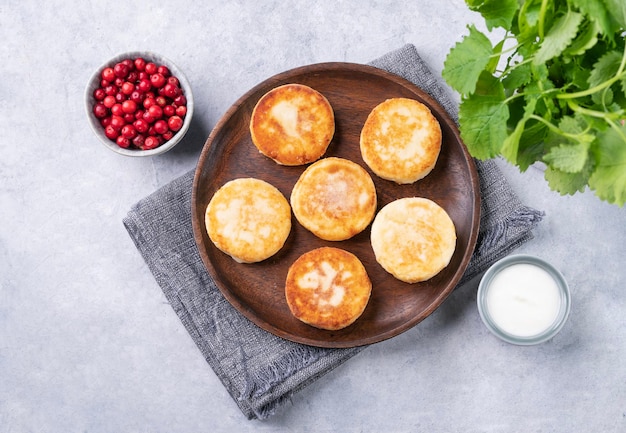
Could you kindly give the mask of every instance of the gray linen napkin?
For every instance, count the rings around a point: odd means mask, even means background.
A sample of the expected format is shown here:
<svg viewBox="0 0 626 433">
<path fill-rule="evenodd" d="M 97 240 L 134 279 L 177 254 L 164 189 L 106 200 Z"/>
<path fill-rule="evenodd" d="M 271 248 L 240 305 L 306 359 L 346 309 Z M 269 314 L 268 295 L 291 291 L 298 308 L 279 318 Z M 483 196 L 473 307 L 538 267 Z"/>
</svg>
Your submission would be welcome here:
<svg viewBox="0 0 626 433">
<path fill-rule="evenodd" d="M 191 194 L 193 175 L 193 169 L 135 204 L 123 221 L 128 232 L 171 305 L 207 361 L 241 410 L 249 419 L 269 417 L 296 392 L 366 348 L 332 349 L 312 347 L 287 341 L 262 330 L 238 313 L 223 297 L 208 274 L 199 255 L 194 241 L 191 220 Z M 478 244 L 462 282 L 470 279 L 486 269 L 489 265 L 532 237 L 531 229 L 541 220 L 542 213 L 522 205 L 493 161 L 478 162 L 482 197 L 480 230 Z M 431 94 L 456 119 L 456 108 L 441 88 L 413 45 L 407 45 L 374 61 L 372 65 L 404 77 Z"/>
</svg>

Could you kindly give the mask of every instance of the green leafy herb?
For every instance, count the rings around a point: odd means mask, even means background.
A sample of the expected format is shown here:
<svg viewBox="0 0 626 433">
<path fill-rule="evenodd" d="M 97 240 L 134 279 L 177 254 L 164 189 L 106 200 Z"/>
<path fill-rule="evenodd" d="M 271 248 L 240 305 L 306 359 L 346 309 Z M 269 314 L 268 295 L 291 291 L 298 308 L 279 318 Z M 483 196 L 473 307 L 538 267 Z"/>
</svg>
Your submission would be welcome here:
<svg viewBox="0 0 626 433">
<path fill-rule="evenodd" d="M 500 155 L 524 171 L 538 160 L 546 164 L 545 176 L 550 188 L 562 194 L 573 194 L 591 188 L 601 200 L 623 206 L 626 202 L 626 2 L 622 0 L 466 0 L 468 7 L 482 15 L 489 33 L 483 33 L 473 25 L 468 26 L 469 33 L 449 51 L 444 66 L 443 77 L 450 86 L 460 93 L 459 124 L 461 135 L 470 153 L 478 159 L 488 159 Z"/>
</svg>

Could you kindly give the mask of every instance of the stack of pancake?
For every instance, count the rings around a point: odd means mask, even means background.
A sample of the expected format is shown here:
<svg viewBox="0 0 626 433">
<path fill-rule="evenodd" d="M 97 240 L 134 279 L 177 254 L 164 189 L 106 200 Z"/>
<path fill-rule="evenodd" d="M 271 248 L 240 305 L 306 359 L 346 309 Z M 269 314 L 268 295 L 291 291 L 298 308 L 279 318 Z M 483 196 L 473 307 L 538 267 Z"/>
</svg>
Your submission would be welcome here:
<svg viewBox="0 0 626 433">
<path fill-rule="evenodd" d="M 249 178 L 234 179 L 222 186 L 215 194 L 206 209 L 205 222 L 210 239 L 218 248 L 239 262 L 248 263 L 262 261 L 274 255 L 284 246 L 291 229 L 291 211 L 302 226 L 320 239 L 338 243 L 358 235 L 371 224 L 370 241 L 376 260 L 384 270 L 403 282 L 414 283 L 430 279 L 448 265 L 456 247 L 455 226 L 446 211 L 434 201 L 421 197 L 403 197 L 386 204 L 377 214 L 377 196 L 374 182 L 367 170 L 356 162 L 337 157 L 324 157 L 335 131 L 334 113 L 330 103 L 320 92 L 301 84 L 286 84 L 272 89 L 259 99 L 251 115 L 250 132 L 253 144 L 261 154 L 283 166 L 302 166 L 308 164 L 293 187 L 289 202 L 281 192 L 264 180 Z M 330 330 L 343 329 L 356 321 L 366 308 L 373 288 L 366 269 L 357 256 L 339 247 L 326 246 L 309 251 L 290 264 L 285 283 L 285 301 L 295 318 L 314 327 Z M 401 184 L 410 184 L 428 175 L 435 166 L 441 149 L 442 135 L 439 123 L 424 104 L 409 98 L 393 98 L 382 102 L 371 110 L 362 128 L 359 145 L 363 161 L 375 176 Z"/>
</svg>

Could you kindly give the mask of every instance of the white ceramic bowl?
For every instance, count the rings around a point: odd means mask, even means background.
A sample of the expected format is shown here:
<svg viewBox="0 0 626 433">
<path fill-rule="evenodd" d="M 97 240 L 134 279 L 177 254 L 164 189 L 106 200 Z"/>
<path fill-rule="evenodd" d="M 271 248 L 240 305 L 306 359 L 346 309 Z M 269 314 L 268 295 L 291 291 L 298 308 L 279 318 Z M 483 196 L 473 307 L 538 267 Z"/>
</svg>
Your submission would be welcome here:
<svg viewBox="0 0 626 433">
<path fill-rule="evenodd" d="M 86 112 L 89 123 L 93 131 L 103 145 L 109 149 L 119 154 L 136 157 L 141 157 L 152 156 L 162 154 L 170 150 L 180 142 L 188 130 L 192 119 L 194 108 L 194 104 L 191 86 L 182 71 L 171 61 L 163 56 L 152 52 L 142 51 L 133 51 L 120 54 L 112 58 L 97 68 L 89 79 L 84 95 Z M 187 110 L 182 127 L 171 139 L 154 149 L 146 150 L 123 148 L 119 146 L 105 135 L 103 127 L 93 113 L 93 108 L 96 101 L 93 95 L 94 91 L 100 86 L 101 78 L 101 71 L 106 67 L 112 67 L 117 63 L 128 58 L 136 58 L 141 56 L 148 62 L 153 62 L 159 65 L 164 65 L 168 67 L 172 74 L 179 80 L 180 86 L 187 101 Z"/>
</svg>

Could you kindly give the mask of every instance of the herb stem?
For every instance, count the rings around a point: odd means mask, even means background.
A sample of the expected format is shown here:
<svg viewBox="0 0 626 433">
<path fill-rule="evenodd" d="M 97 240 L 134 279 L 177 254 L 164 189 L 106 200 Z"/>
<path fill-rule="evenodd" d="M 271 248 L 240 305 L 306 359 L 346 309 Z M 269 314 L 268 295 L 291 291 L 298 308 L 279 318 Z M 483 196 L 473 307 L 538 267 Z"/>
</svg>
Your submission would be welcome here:
<svg viewBox="0 0 626 433">
<path fill-rule="evenodd" d="M 616 123 L 609 119 L 606 119 L 607 123 L 614 129 L 621 138 L 624 143 L 626 143 L 626 136 L 623 130 L 623 128 L 620 128 Z"/>
<path fill-rule="evenodd" d="M 538 33 L 540 40 L 544 40 L 544 23 L 548 5 L 549 1 L 547 0 L 542 0 L 542 5 L 541 3 L 539 18 L 537 27 Z"/>
<path fill-rule="evenodd" d="M 534 114 L 529 116 L 529 119 L 533 119 L 538 121 L 542 123 L 548 127 L 551 131 L 557 134 L 570 139 L 577 140 L 582 137 L 588 132 L 590 128 L 587 128 L 586 130 L 576 134 L 568 133 L 559 128 L 555 125 L 542 117 Z"/>
<path fill-rule="evenodd" d="M 593 110 L 582 107 L 574 102 L 570 100 L 568 103 L 569 108 L 576 112 L 592 117 L 603 119 L 607 121 L 614 119 L 619 119 L 620 113 L 618 112 L 611 113 Z"/>
<path fill-rule="evenodd" d="M 557 99 L 573 99 L 588 96 L 600 91 L 609 87 L 626 75 L 626 73 L 624 70 L 626 67 L 626 45 L 625 48 L 620 65 L 615 75 L 611 78 L 591 88 L 582 91 L 571 93 L 564 93 L 557 95 Z"/>
</svg>

